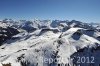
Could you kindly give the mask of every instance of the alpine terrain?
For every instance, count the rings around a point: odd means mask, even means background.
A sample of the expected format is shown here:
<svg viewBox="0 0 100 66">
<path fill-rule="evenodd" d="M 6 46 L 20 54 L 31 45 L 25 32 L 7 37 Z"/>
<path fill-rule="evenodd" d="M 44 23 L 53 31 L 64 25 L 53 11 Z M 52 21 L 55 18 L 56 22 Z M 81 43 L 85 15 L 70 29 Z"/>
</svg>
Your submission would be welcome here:
<svg viewBox="0 0 100 66">
<path fill-rule="evenodd" d="M 15 21 L 11 19 L 3 19 L 5 20 L 0 20 L 0 66 L 100 66 L 100 28 L 100 24 L 90 23 L 85 23 L 78 21 L 74 20 L 70 21 L 66 20 L 65 21 L 57 20 L 35 20 L 31 21 L 23 20 Z"/>
</svg>

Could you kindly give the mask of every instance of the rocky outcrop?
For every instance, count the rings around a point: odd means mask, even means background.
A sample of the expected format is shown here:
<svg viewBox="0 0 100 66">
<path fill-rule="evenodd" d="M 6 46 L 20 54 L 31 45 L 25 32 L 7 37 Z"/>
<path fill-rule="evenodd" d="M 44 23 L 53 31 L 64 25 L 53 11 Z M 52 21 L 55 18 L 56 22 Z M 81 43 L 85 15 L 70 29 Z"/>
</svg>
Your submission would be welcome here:
<svg viewBox="0 0 100 66">
<path fill-rule="evenodd" d="M 9 39 L 11 39 L 11 37 L 19 33 L 19 31 L 17 29 L 10 27 L 5 28 L 1 27 L 0 28 L 0 44 L 1 46 L 3 42 Z"/>
</svg>

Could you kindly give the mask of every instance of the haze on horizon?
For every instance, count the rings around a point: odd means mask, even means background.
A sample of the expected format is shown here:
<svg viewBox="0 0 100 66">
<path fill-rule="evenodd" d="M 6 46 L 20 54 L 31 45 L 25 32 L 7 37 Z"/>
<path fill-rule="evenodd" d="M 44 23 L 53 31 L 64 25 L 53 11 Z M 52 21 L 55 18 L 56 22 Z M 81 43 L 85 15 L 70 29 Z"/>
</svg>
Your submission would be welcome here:
<svg viewBox="0 0 100 66">
<path fill-rule="evenodd" d="M 0 0 L 0 19 L 9 18 L 18 20 L 20 19 L 24 19 L 28 20 L 36 18 L 41 19 L 47 19 L 56 20 L 54 19 L 61 20 L 76 20 L 84 22 L 94 22 L 99 23 L 100 21 L 100 0 Z"/>
</svg>

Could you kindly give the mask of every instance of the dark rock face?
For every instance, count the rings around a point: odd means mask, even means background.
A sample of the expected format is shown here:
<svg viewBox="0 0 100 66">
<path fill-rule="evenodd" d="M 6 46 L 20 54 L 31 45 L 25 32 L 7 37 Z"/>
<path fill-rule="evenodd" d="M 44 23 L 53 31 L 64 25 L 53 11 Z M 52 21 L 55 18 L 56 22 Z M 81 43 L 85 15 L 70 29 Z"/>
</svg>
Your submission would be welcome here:
<svg viewBox="0 0 100 66">
<path fill-rule="evenodd" d="M 85 66 L 99 66 L 100 60 L 99 56 L 97 59 L 96 57 L 100 55 L 100 46 L 98 44 L 94 44 L 96 45 L 95 49 L 94 47 L 90 48 L 87 48 L 87 47 L 77 50 L 77 52 L 76 52 L 69 57 L 73 58 L 72 63 L 73 61 L 73 65 L 78 66 L 78 65 Z"/>
<path fill-rule="evenodd" d="M 28 21 L 22 25 L 21 28 L 27 31 L 27 32 L 31 32 L 36 30 L 36 27 L 35 29 L 33 25 L 32 27 L 33 23 L 29 21 Z"/>
<path fill-rule="evenodd" d="M 16 29 L 11 27 L 4 28 L 0 27 L 0 44 L 1 46 L 3 42 L 9 39 L 13 36 L 19 33 L 20 32 Z"/>
<path fill-rule="evenodd" d="M 82 34 L 81 31 L 78 31 L 76 32 L 72 35 L 72 37 L 74 40 L 79 40 Z"/>
<path fill-rule="evenodd" d="M 97 39 L 98 40 L 100 41 L 100 36 L 98 36 Z"/>
<path fill-rule="evenodd" d="M 2 66 L 11 66 L 11 63 L 7 64 L 2 64 Z"/>
<path fill-rule="evenodd" d="M 51 27 L 56 28 L 58 26 L 64 26 L 59 23 L 64 23 L 68 24 L 66 23 L 70 21 L 65 21 L 55 20 L 51 22 L 53 23 L 50 24 Z"/>
<path fill-rule="evenodd" d="M 36 30 L 36 28 L 32 27 L 23 27 L 22 29 L 26 30 L 27 32 L 31 32 Z"/>
<path fill-rule="evenodd" d="M 39 34 L 39 35 L 43 35 L 42 34 L 47 32 L 48 31 L 53 31 L 51 32 L 56 33 L 60 31 L 57 29 L 53 29 L 45 28 L 44 30 L 43 28 Z"/>
<path fill-rule="evenodd" d="M 91 29 L 92 30 L 85 30 L 83 33 L 89 36 L 93 37 L 93 36 L 96 31 Z"/>
</svg>

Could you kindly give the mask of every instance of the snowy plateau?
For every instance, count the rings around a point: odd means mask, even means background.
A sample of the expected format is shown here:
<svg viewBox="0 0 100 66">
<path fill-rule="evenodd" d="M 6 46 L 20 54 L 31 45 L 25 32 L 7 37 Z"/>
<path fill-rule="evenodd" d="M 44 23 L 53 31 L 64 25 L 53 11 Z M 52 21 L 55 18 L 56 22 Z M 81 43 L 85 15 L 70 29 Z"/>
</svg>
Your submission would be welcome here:
<svg viewBox="0 0 100 66">
<path fill-rule="evenodd" d="M 100 66 L 100 23 L 96 24 L 92 23 L 85 23 L 78 21 L 74 20 L 70 21 L 66 20 L 65 21 L 57 20 L 35 20 L 31 21 L 23 20 L 15 21 L 11 19 L 0 20 L 0 66 Z"/>
</svg>

